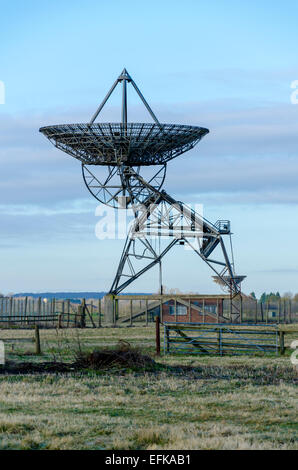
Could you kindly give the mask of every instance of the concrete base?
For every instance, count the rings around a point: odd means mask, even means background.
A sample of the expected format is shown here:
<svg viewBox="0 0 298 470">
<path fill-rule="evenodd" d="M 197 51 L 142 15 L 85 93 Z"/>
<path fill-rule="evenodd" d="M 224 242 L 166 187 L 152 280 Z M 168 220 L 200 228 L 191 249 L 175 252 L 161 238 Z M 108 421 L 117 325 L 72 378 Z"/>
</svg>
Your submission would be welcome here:
<svg viewBox="0 0 298 470">
<path fill-rule="evenodd" d="M 104 322 L 107 324 L 111 324 L 111 325 L 115 323 L 115 317 L 114 304 L 115 306 L 114 296 L 110 294 L 107 294 L 103 299 L 103 308 Z"/>
</svg>

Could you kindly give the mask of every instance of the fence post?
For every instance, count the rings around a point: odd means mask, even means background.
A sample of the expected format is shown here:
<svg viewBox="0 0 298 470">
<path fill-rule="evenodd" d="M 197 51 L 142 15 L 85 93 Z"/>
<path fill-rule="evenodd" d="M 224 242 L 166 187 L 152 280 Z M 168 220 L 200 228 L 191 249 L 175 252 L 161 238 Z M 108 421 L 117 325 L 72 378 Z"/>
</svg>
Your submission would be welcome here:
<svg viewBox="0 0 298 470">
<path fill-rule="evenodd" d="M 260 302 L 261 317 L 261 322 L 264 322 L 263 307 L 263 302 Z"/>
<path fill-rule="evenodd" d="M 70 302 L 69 298 L 66 302 L 66 306 L 67 320 L 67 327 L 69 327 L 70 317 Z"/>
<path fill-rule="evenodd" d="M 116 325 L 116 324 L 118 317 L 118 299 L 117 299 L 113 297 L 113 327 L 117 326 Z"/>
<path fill-rule="evenodd" d="M 41 353 L 40 336 L 39 330 L 39 326 L 37 325 L 35 325 L 35 351 L 36 355 L 40 355 Z"/>
<path fill-rule="evenodd" d="M 163 309 L 162 298 L 160 298 L 160 322 L 163 322 Z"/>
<path fill-rule="evenodd" d="M 133 316 L 133 301 L 134 300 L 130 299 L 130 326 L 132 326 L 133 322 L 132 318 Z"/>
<path fill-rule="evenodd" d="M 170 342 L 169 331 L 169 327 L 167 326 L 165 326 L 165 335 L 166 343 L 166 347 L 165 349 L 166 353 L 169 353 L 170 349 Z"/>
<path fill-rule="evenodd" d="M 156 355 L 159 356 L 160 356 L 160 319 L 158 315 L 156 317 Z"/>
<path fill-rule="evenodd" d="M 85 328 L 86 326 L 86 301 L 84 298 L 82 301 L 81 318 L 81 328 Z"/>
<path fill-rule="evenodd" d="M 99 328 L 102 326 L 101 321 L 101 299 L 98 299 L 98 312 L 99 318 L 98 322 Z"/>
<path fill-rule="evenodd" d="M 94 312 L 93 300 L 91 300 L 90 303 L 90 312 L 91 320 L 93 328 L 96 328 L 96 326 L 93 319 L 93 310 Z"/>
<path fill-rule="evenodd" d="M 146 299 L 146 326 L 148 326 L 148 299 Z"/>
<path fill-rule="evenodd" d="M 13 299 L 14 298 L 10 297 L 10 303 L 9 318 L 9 326 L 10 324 L 12 315 L 13 305 Z"/>
<path fill-rule="evenodd" d="M 217 339 L 218 341 L 218 351 L 221 356 L 222 356 L 222 343 L 221 338 L 222 334 L 220 326 L 218 329 Z"/>
<path fill-rule="evenodd" d="M 284 331 L 279 331 L 280 353 L 282 356 L 285 352 L 284 339 L 284 333 L 285 335 Z"/>
<path fill-rule="evenodd" d="M 61 327 L 63 326 L 62 323 L 64 321 L 65 307 L 65 302 L 63 299 L 62 306 L 62 313 L 61 311 L 62 315 L 61 322 Z"/>
<path fill-rule="evenodd" d="M 38 317 L 37 321 L 40 321 L 41 313 L 41 297 L 39 297 L 38 300 Z"/>
</svg>

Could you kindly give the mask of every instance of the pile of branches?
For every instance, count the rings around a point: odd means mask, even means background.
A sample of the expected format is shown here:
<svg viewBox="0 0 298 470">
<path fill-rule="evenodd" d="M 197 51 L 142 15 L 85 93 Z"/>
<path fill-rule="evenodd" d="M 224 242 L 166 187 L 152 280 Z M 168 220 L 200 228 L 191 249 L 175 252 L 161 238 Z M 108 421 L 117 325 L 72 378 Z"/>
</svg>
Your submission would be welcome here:
<svg viewBox="0 0 298 470">
<path fill-rule="evenodd" d="M 97 370 L 111 368 L 149 369 L 152 369 L 156 364 L 154 360 L 150 356 L 142 354 L 137 348 L 132 348 L 130 344 L 124 341 L 119 341 L 118 346 L 114 349 L 107 349 L 95 350 L 91 352 L 83 352 L 81 351 L 77 353 L 76 361 L 74 364 L 76 368 L 85 369 L 92 369 Z"/>
</svg>

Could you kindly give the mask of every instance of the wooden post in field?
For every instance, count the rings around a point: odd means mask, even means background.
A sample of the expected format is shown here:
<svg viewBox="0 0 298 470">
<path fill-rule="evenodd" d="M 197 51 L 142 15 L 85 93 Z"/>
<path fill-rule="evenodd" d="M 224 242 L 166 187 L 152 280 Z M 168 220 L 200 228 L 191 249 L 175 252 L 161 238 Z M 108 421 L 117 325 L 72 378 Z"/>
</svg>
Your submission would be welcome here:
<svg viewBox="0 0 298 470">
<path fill-rule="evenodd" d="M 40 336 L 39 330 L 39 326 L 37 325 L 35 325 L 35 353 L 36 355 L 40 355 L 41 353 Z"/>
<path fill-rule="evenodd" d="M 62 327 L 62 314 L 59 314 L 58 317 L 58 329 L 61 329 Z"/>
<path fill-rule="evenodd" d="M 157 356 L 160 356 L 160 319 L 158 315 L 156 317 L 156 352 Z"/>
<path fill-rule="evenodd" d="M 13 311 L 13 299 L 14 298 L 10 297 L 10 302 L 9 306 L 10 304 L 9 313 L 9 318 L 10 316 L 9 321 L 9 325 L 10 323 Z"/>
<path fill-rule="evenodd" d="M 90 313 L 92 325 L 95 329 L 96 327 L 96 326 L 93 319 L 93 309 L 94 311 L 93 306 L 93 300 L 91 300 L 90 303 Z"/>
<path fill-rule="evenodd" d="M 78 316 L 81 306 L 78 306 L 78 310 L 75 310 L 74 319 L 74 327 L 76 328 L 78 327 L 77 320 Z"/>
<path fill-rule="evenodd" d="M 148 299 L 146 299 L 146 326 L 148 326 Z"/>
<path fill-rule="evenodd" d="M 160 317 L 159 321 L 162 322 L 163 322 L 163 309 L 162 298 L 160 298 Z"/>
<path fill-rule="evenodd" d="M 101 299 L 98 299 L 98 314 L 99 318 L 98 322 L 99 328 L 102 326 L 101 321 Z"/>
<path fill-rule="evenodd" d="M 217 331 L 217 338 L 218 354 L 221 355 L 222 355 L 221 340 L 221 328 L 219 327 Z"/>
<path fill-rule="evenodd" d="M 170 341 L 169 328 L 165 326 L 166 342 L 166 350 L 168 354 L 170 350 Z"/>
<path fill-rule="evenodd" d="M 133 314 L 133 301 L 134 300 L 130 299 L 130 326 L 132 326 L 133 322 L 133 318 L 132 320 Z"/>
<path fill-rule="evenodd" d="M 70 299 L 68 299 L 67 302 L 67 327 L 69 327 L 70 321 Z"/>
<path fill-rule="evenodd" d="M 115 327 L 116 325 L 116 319 L 117 315 L 116 311 L 117 307 L 117 302 L 114 296 L 112 296 L 112 326 Z"/>
<path fill-rule="evenodd" d="M 62 303 L 62 307 L 61 318 L 61 329 L 63 326 L 64 317 L 65 311 L 65 302 L 63 299 Z"/>
<path fill-rule="evenodd" d="M 280 353 L 282 356 L 285 352 L 284 337 L 284 331 L 279 331 L 279 339 Z"/>
<path fill-rule="evenodd" d="M 86 326 L 86 301 L 84 298 L 82 301 L 81 318 L 80 322 L 81 326 L 81 328 L 85 328 Z"/>
<path fill-rule="evenodd" d="M 263 309 L 263 302 L 260 302 L 260 306 L 261 316 L 261 322 L 265 321 L 264 320 Z"/>
<path fill-rule="evenodd" d="M 41 297 L 39 297 L 38 300 L 38 317 L 37 321 L 40 321 L 41 317 L 40 319 L 41 315 Z"/>
</svg>

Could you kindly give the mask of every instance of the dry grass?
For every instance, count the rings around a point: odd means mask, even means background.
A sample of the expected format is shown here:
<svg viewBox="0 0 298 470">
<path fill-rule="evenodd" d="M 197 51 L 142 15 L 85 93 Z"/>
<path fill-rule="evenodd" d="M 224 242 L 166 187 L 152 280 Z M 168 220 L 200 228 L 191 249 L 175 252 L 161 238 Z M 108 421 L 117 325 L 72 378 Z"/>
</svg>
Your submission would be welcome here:
<svg viewBox="0 0 298 470">
<path fill-rule="evenodd" d="M 58 374 L 36 374 L 0 376 L 0 449 L 297 449 L 297 374 L 291 365 L 288 357 L 183 357 L 168 357 L 156 359 L 162 365 L 155 372 L 133 371 L 113 371 Z M 86 345 L 87 349 L 116 347 L 119 339 L 129 341 L 133 346 L 141 347 L 147 352 L 153 352 L 154 338 L 154 328 L 137 328 L 86 330 L 80 332 L 82 344 Z M 73 357 L 73 348 L 77 343 L 76 332 L 63 331 L 65 341 L 54 331 L 41 331 L 41 337 L 44 354 L 35 361 L 44 361 L 55 356 L 71 361 Z M 33 348 L 33 343 L 19 342 L 14 351 L 9 352 L 9 359 L 16 361 L 33 360 L 22 353 Z M 10 338 L 15 337 L 32 338 L 33 333 L 29 331 L 0 331 L 0 338 Z"/>
</svg>

